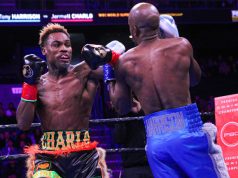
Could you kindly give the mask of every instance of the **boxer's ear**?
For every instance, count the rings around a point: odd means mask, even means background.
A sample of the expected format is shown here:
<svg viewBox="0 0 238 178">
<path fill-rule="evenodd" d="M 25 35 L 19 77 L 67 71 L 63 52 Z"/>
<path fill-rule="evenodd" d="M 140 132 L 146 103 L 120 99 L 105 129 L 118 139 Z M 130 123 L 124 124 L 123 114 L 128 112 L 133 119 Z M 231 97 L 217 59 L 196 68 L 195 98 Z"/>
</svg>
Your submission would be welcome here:
<svg viewBox="0 0 238 178">
<path fill-rule="evenodd" d="M 43 55 L 46 55 L 46 51 L 44 47 L 41 47 L 41 51 Z"/>
</svg>

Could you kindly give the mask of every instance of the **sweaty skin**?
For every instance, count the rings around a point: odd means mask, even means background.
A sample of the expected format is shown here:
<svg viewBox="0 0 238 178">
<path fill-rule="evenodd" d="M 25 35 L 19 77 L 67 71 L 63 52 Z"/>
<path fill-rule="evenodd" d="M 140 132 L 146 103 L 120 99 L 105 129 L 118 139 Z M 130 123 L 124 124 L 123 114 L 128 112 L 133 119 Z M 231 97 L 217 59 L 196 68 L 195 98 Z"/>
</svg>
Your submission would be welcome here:
<svg viewBox="0 0 238 178">
<path fill-rule="evenodd" d="M 70 65 L 72 54 L 72 50 L 70 40 L 68 36 L 61 32 L 57 32 L 49 35 L 47 42 L 42 49 L 42 53 L 46 56 L 49 70 L 46 74 L 42 75 L 37 85 L 38 93 L 38 100 L 36 104 L 34 103 L 21 101 L 17 110 L 17 119 L 19 128 L 23 130 L 29 129 L 34 118 L 35 112 L 41 120 L 42 128 L 43 131 L 52 130 L 71 130 L 88 129 L 90 114 L 98 84 L 98 79 L 102 77 L 102 70 L 99 68 L 98 70 L 92 71 L 84 61 L 76 65 Z"/>
<path fill-rule="evenodd" d="M 131 90 L 135 93 L 139 100 L 145 113 L 148 114 L 165 109 L 173 108 L 183 106 L 191 103 L 189 87 L 195 85 L 199 82 L 201 75 L 201 71 L 199 65 L 193 57 L 193 50 L 189 41 L 184 38 L 179 38 L 159 39 L 158 34 L 158 26 L 159 12 L 149 4 L 140 3 L 140 6 L 134 6 L 130 12 L 128 21 L 132 37 L 137 46 L 129 50 L 120 57 L 116 70 L 116 83 L 110 83 L 110 96 L 113 103 L 119 112 L 124 114 L 130 111 L 131 103 Z"/>
</svg>

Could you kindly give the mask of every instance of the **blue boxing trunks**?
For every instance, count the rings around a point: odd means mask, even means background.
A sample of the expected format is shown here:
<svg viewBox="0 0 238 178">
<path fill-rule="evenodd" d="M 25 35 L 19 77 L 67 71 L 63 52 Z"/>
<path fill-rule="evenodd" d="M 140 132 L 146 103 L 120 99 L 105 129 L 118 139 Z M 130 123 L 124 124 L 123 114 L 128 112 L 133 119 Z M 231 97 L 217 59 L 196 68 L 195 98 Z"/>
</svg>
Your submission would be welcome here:
<svg viewBox="0 0 238 178">
<path fill-rule="evenodd" d="M 220 147 L 214 143 L 214 139 L 209 132 L 209 127 L 207 130 L 203 128 L 203 124 L 196 104 L 191 104 L 182 107 L 155 112 L 144 117 L 144 121 L 147 139 L 146 150 L 148 160 L 152 171 L 155 178 L 215 178 L 220 177 L 224 178 L 229 177 Z M 215 127 L 212 123 L 210 128 Z"/>
</svg>

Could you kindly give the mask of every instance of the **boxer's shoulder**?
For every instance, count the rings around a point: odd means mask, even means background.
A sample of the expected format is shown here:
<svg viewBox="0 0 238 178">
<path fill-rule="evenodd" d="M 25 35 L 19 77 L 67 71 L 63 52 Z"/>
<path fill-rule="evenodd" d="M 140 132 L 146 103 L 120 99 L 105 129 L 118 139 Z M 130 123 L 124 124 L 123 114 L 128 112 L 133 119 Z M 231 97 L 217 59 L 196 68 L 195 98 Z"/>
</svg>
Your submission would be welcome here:
<svg viewBox="0 0 238 178">
<path fill-rule="evenodd" d="M 136 55 L 135 48 L 131 48 L 133 49 L 130 49 L 121 55 L 119 59 L 118 64 L 117 66 L 121 66 L 129 62 L 129 64 L 134 57 L 135 59 L 135 53 Z"/>
<path fill-rule="evenodd" d="M 158 46 L 162 48 L 164 47 L 167 48 L 173 49 L 186 50 L 192 47 L 190 43 L 186 38 L 182 37 L 177 37 L 179 38 L 172 38 L 164 39 L 160 40 L 163 42 L 161 43 L 159 43 Z"/>
<path fill-rule="evenodd" d="M 88 75 L 91 71 L 90 67 L 83 61 L 77 64 L 73 65 L 72 66 L 69 70 L 69 73 L 72 73 L 78 76 L 79 75 L 84 74 Z"/>
<path fill-rule="evenodd" d="M 173 40 L 175 44 L 184 46 L 188 46 L 189 45 L 190 46 L 191 45 L 189 41 L 187 41 L 189 40 L 183 37 L 176 37 L 178 38 L 167 39 L 169 40 Z"/>
<path fill-rule="evenodd" d="M 176 43 L 178 47 L 181 51 L 187 52 L 191 51 L 192 47 L 191 43 L 185 38 L 181 37 L 177 38 L 174 38 L 177 40 Z"/>
<path fill-rule="evenodd" d="M 37 84 L 37 87 L 41 87 L 45 82 L 47 79 L 48 81 L 48 72 L 40 76 L 40 78 Z"/>
</svg>

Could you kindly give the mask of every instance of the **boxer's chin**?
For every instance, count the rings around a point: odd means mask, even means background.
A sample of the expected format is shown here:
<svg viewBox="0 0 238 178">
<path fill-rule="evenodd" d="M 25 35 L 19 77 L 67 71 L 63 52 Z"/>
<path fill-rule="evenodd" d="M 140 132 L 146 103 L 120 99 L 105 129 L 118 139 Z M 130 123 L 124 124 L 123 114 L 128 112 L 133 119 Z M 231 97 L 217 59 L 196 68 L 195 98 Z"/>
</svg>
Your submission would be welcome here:
<svg viewBox="0 0 238 178">
<path fill-rule="evenodd" d="M 59 73 L 62 74 L 63 74 L 67 73 L 68 69 L 68 67 L 71 65 L 68 63 L 61 63 L 60 65 L 59 63 L 58 70 L 59 68 Z"/>
</svg>

